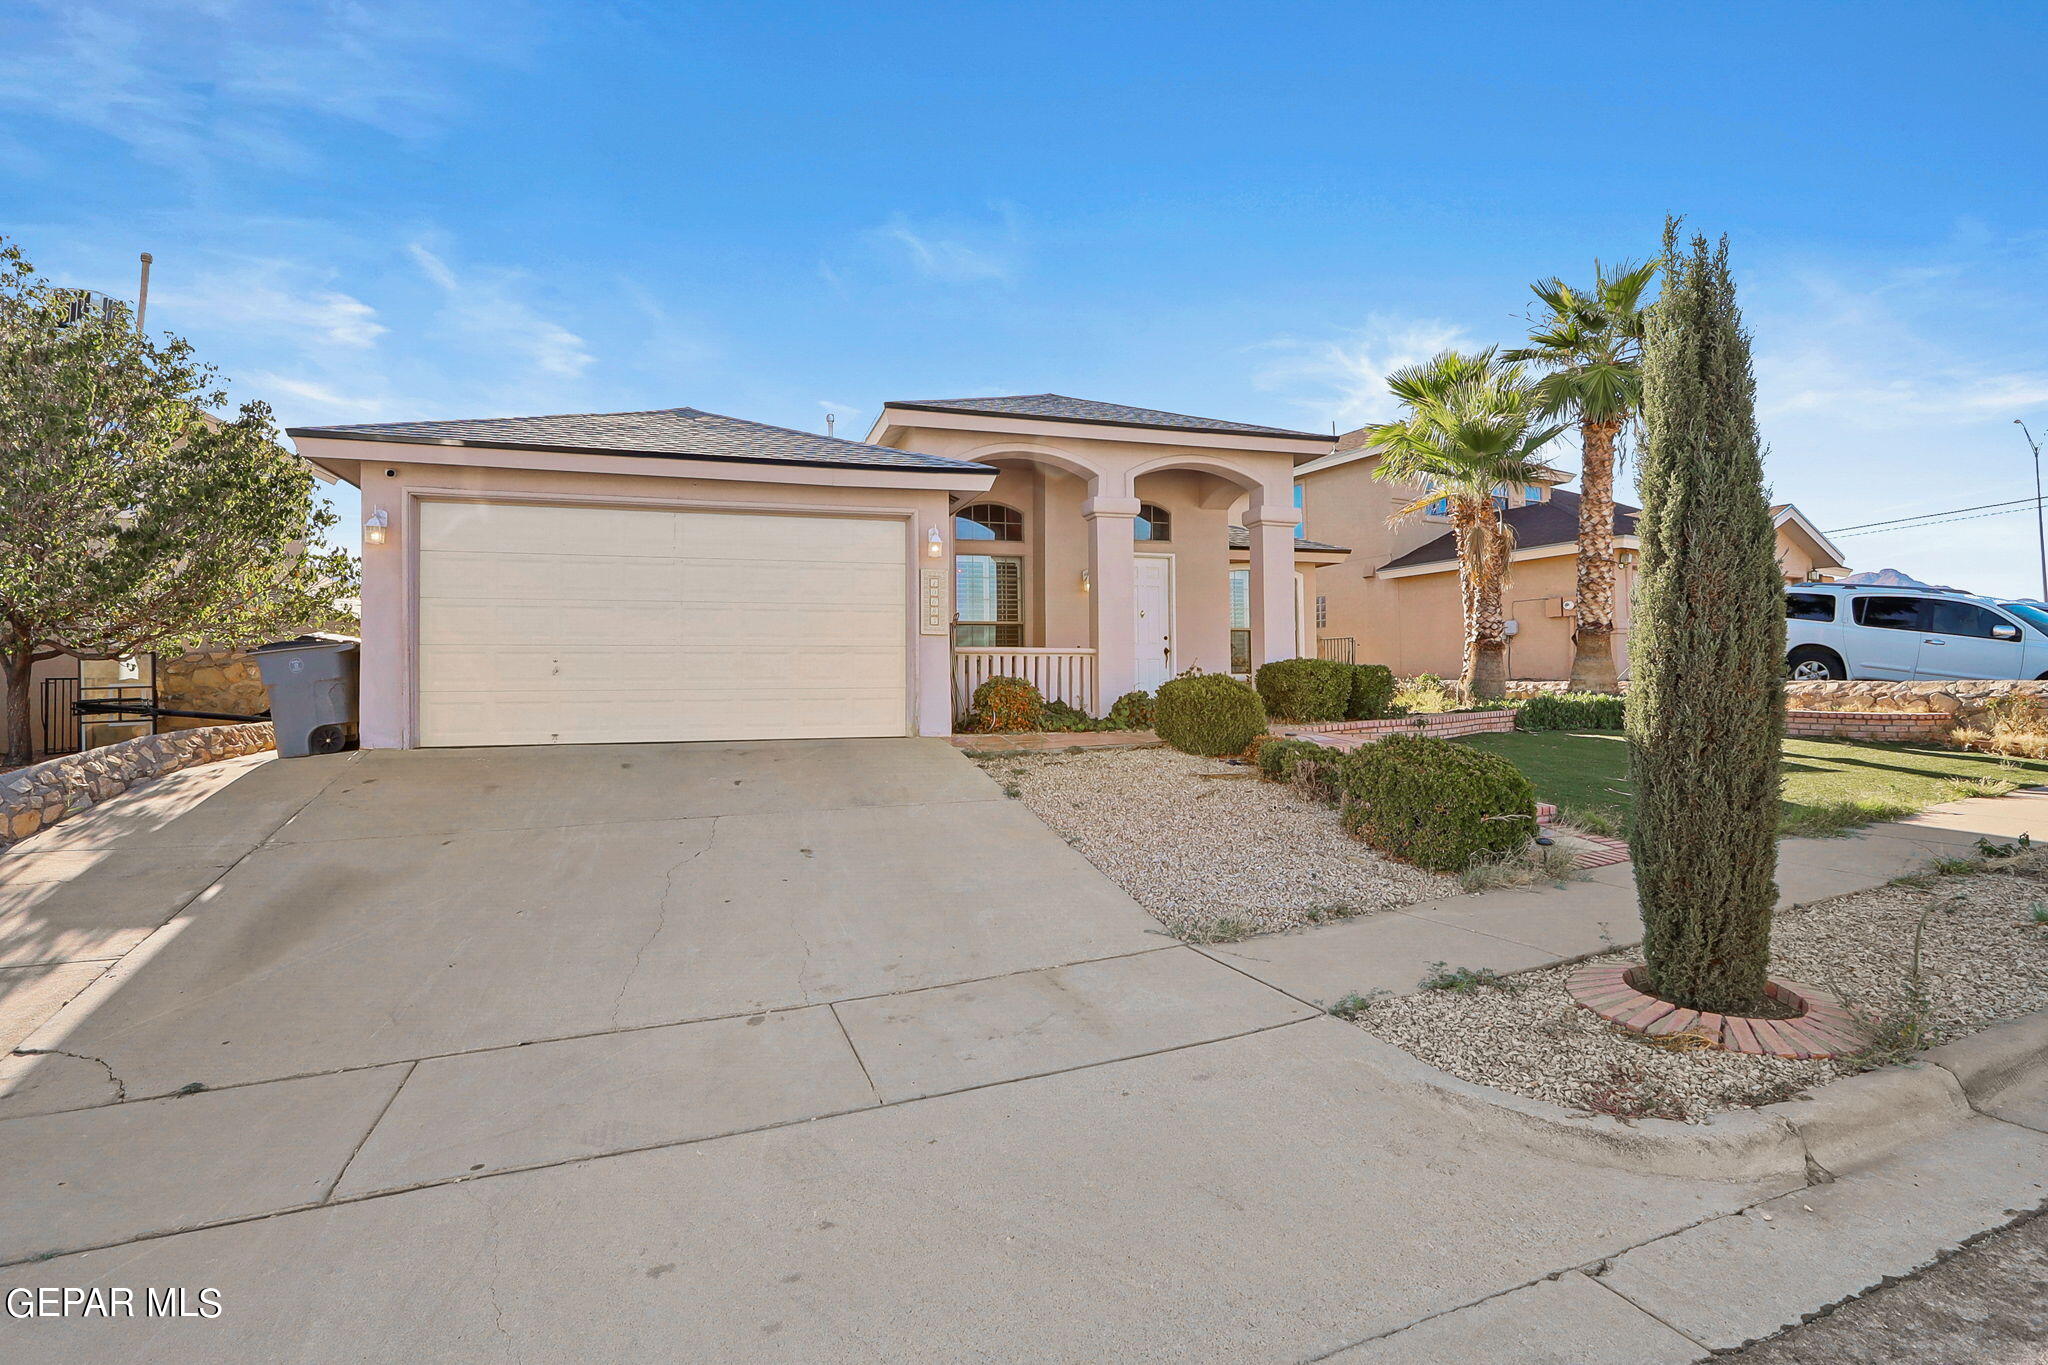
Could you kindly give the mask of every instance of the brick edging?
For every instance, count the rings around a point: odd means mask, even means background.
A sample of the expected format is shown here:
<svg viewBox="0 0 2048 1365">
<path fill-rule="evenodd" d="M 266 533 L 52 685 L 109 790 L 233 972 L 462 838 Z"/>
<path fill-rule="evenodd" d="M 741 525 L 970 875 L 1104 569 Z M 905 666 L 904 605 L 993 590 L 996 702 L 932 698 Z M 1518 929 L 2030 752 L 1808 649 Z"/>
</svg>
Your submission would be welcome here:
<svg viewBox="0 0 2048 1365">
<path fill-rule="evenodd" d="M 129 790 L 134 785 L 179 770 L 274 748 L 274 730 L 268 721 L 212 726 L 143 736 L 59 757 L 0 776 L 0 851 L 45 828 Z"/>
<path fill-rule="evenodd" d="M 1584 967 L 1570 977 L 1566 988 L 1576 1003 L 1624 1029 L 1656 1038 L 1691 1033 L 1726 1051 L 1798 1060 L 1823 1059 L 1857 1052 L 1870 1041 L 1867 1025 L 1828 993 L 1799 983 L 1770 981 L 1766 988 L 1770 996 L 1801 1012 L 1792 1018 L 1768 1019 L 1719 1014 L 1682 1008 L 1639 991 L 1629 979 L 1641 966 L 1625 964 Z"/>
<path fill-rule="evenodd" d="M 1512 731 L 1516 712 L 1510 709 L 1434 713 L 1378 719 L 1312 723 L 1276 722 L 1270 729 L 1283 736 L 1313 739 L 1325 735 L 1355 736 L 1358 742 L 1373 742 L 1394 734 L 1414 734 L 1435 737 L 1459 737 L 1467 734 Z"/>
</svg>

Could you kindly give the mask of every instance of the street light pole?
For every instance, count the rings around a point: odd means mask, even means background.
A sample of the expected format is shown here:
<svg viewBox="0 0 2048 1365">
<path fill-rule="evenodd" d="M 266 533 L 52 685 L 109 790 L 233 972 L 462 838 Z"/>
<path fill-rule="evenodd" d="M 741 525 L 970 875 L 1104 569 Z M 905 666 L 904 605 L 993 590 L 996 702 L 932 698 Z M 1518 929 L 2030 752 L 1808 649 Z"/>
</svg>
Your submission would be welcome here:
<svg viewBox="0 0 2048 1365">
<path fill-rule="evenodd" d="M 2044 529 L 2041 469 L 2041 448 L 2022 419 L 2014 419 L 2014 423 L 2021 426 L 2024 435 L 2032 450 L 2036 489 L 2037 541 L 2039 547 L 2042 582 L 2042 600 L 2048 601 L 2048 529 Z"/>
</svg>

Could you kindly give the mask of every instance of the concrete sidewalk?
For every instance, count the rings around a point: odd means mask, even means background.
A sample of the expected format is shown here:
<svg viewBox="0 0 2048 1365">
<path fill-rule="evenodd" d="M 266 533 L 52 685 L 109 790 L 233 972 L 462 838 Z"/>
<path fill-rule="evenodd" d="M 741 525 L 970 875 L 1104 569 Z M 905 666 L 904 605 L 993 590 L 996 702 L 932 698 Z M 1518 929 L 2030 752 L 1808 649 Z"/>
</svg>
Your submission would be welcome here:
<svg viewBox="0 0 2048 1365">
<path fill-rule="evenodd" d="M 194 771 L 59 827 L 0 864 L 0 938 L 17 970 L 92 974 L 66 1007 L 38 1023 L 0 1085 L 0 1255 L 6 1284 L 218 1287 L 227 1311 L 215 1321 L 0 1321 L 6 1359 L 1100 1358 L 1689 1359 L 1815 1295 L 1905 1269 L 2043 1194 L 2048 1118 L 2025 1101 L 1828 1187 L 1670 1179 L 1592 1167 L 1499 1144 L 1377 1066 L 1371 1040 L 1316 1008 L 1355 989 L 1411 989 L 1431 961 L 1515 971 L 1633 941 L 1640 935 L 1626 866 L 1562 888 L 1454 898 L 1322 928 L 1198 950 L 1180 944 L 943 742 L 382 753 Z M 1787 841 L 1782 880 L 1798 900 L 1872 886 L 1991 833 L 2048 832 L 2048 801 L 1969 802 L 1847 840 Z M 1798 1255 L 1841 1265 L 1771 1294 L 1776 1198 L 1836 1211 Z M 1651 1292 L 1674 1274 L 1701 1285 L 1698 1305 Z M 1722 1276 L 1749 1316 L 1710 1319 Z M 1968 1171 L 1960 1191 L 1930 1173 Z"/>
</svg>

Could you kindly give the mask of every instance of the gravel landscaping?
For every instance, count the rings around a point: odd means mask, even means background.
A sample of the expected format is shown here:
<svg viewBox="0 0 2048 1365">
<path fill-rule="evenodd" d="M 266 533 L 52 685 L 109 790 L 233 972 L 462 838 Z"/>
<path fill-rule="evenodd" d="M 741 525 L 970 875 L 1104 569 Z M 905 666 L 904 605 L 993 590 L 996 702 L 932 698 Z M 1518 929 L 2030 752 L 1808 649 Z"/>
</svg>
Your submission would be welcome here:
<svg viewBox="0 0 2048 1365">
<path fill-rule="evenodd" d="M 978 758 L 985 770 L 1178 936 L 1213 941 L 1311 924 L 1459 893 L 1457 882 L 1382 857 L 1344 831 L 1332 809 L 1304 798 L 1287 785 L 1258 780 L 1253 769 L 1162 748 L 1054 755 L 1003 755 Z"/>
<path fill-rule="evenodd" d="M 1854 1060 L 1795 1061 L 1698 1048 L 1679 1051 L 1608 1024 L 1567 996 L 1564 983 L 1582 963 L 1521 974 L 1463 991 L 1430 990 L 1372 1001 L 1351 1017 L 1364 1029 L 1461 1078 L 1584 1112 L 1701 1121 L 1718 1111 L 1773 1102 L 1867 1065 Z M 1920 974 L 1929 1005 L 1924 1046 L 1935 1046 L 2009 1018 L 2048 1007 L 2048 926 L 2036 923 L 2036 910 L 2048 913 L 2048 850 L 1989 864 L 1990 870 L 1883 887 L 1824 901 L 1778 915 L 1773 931 L 1774 975 L 1831 990 L 1853 1007 L 1880 1015 L 1897 1012 L 1907 992 L 1916 926 L 1925 918 Z M 1641 961 L 1632 950 L 1595 959 L 1602 962 Z"/>
</svg>

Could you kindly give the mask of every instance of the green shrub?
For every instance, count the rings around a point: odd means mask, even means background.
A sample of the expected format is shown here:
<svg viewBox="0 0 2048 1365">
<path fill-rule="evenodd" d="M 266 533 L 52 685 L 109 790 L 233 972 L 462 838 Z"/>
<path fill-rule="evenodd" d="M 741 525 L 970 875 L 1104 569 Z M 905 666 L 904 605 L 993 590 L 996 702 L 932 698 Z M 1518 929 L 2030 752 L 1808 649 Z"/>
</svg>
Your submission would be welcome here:
<svg viewBox="0 0 2048 1365">
<path fill-rule="evenodd" d="M 1475 856 L 1502 853 L 1521 847 L 1536 831 L 1534 794 L 1528 781 L 1508 760 L 1455 742 L 1420 736 L 1398 735 L 1351 752 L 1340 767 L 1345 827 L 1386 854 L 1431 871 L 1460 873 Z"/>
<path fill-rule="evenodd" d="M 1306 723 L 1330 722 L 1345 719 L 1353 686 L 1351 666 L 1335 661 L 1304 657 L 1272 662 L 1257 668 L 1254 685 L 1268 712 L 1272 717 Z"/>
<path fill-rule="evenodd" d="M 1530 731 L 1562 730 L 1567 731 L 1621 731 L 1624 727 L 1624 699 L 1617 695 L 1587 692 L 1571 693 L 1541 693 L 1520 704 L 1516 721 L 1518 728 Z"/>
<path fill-rule="evenodd" d="M 1113 704 L 1108 713 L 1108 719 L 1113 723 L 1112 728 L 1130 730 L 1151 728 L 1154 717 L 1154 699 L 1148 692 L 1139 690 L 1123 694 Z"/>
<path fill-rule="evenodd" d="M 1350 692 L 1346 714 L 1346 719 L 1380 719 L 1391 715 L 1396 682 L 1390 667 L 1378 664 L 1359 664 L 1352 667 Z"/>
<path fill-rule="evenodd" d="M 1042 730 L 1046 706 L 1043 696 L 1033 684 L 1022 678 L 1000 675 L 989 678 L 975 689 L 972 699 L 971 722 L 976 733 L 1032 732 Z"/>
<path fill-rule="evenodd" d="M 1398 685 L 1389 705 L 1390 714 L 1435 714 L 1463 708 L 1464 702 L 1456 686 L 1433 674 L 1421 674 Z"/>
<path fill-rule="evenodd" d="M 1287 782 L 1310 799 L 1333 805 L 1339 801 L 1339 776 L 1344 757 L 1342 752 L 1305 740 L 1278 740 L 1259 749 L 1258 757 L 1262 775 L 1272 780 Z"/>
<path fill-rule="evenodd" d="M 1334 756 L 1333 751 L 1307 740 L 1274 738 L 1270 743 L 1260 746 L 1257 752 L 1257 762 L 1262 776 L 1273 781 L 1288 781 L 1293 778 L 1296 765 L 1303 759 Z"/>
<path fill-rule="evenodd" d="M 1092 718 L 1079 709 L 1063 701 L 1054 700 L 1045 702 L 1041 729 L 1047 732 L 1093 732 L 1119 728 L 1112 720 Z"/>
<path fill-rule="evenodd" d="M 1235 755 L 1242 752 L 1254 737 L 1267 731 L 1266 709 L 1255 691 L 1225 674 L 1202 674 L 1172 680 L 1159 687 L 1154 709 L 1154 728 L 1165 742 L 1186 752 L 1209 756 Z"/>
</svg>

